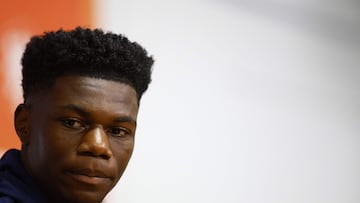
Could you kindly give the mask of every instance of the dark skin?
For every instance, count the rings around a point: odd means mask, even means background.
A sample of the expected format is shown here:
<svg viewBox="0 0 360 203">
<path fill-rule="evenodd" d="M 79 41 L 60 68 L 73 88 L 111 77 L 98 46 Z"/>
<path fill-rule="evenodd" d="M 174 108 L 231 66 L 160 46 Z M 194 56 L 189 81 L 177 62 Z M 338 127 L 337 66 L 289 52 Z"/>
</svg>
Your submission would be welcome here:
<svg viewBox="0 0 360 203">
<path fill-rule="evenodd" d="M 115 185 L 120 178 L 126 167 L 133 151 L 138 109 L 138 104 L 136 92 L 132 87 L 126 84 L 108 80 L 79 76 L 65 76 L 57 79 L 54 85 L 49 90 L 32 95 L 26 104 L 19 105 L 15 113 L 15 127 L 22 144 L 21 156 L 24 166 L 39 185 L 45 190 L 50 202 L 98 203 L 102 201 L 105 196 Z"/>
</svg>

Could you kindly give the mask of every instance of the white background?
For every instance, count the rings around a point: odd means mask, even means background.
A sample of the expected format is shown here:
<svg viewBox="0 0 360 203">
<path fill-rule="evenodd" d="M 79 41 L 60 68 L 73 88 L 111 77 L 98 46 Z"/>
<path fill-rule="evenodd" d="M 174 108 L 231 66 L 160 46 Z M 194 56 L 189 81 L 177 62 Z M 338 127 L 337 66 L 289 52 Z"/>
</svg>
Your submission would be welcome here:
<svg viewBox="0 0 360 203">
<path fill-rule="evenodd" d="M 128 168 L 118 185 L 107 198 L 107 202 L 150 203 L 303 203 L 360 203 L 360 3 L 349 0 L 339 1 L 311 0 L 297 1 L 275 0 L 271 1 L 249 0 L 177 0 L 171 1 L 151 0 L 136 0 L 130 1 L 112 0 L 104 1 L 96 0 L 98 26 L 127 36 L 143 45 L 156 59 L 153 75 L 153 81 L 142 100 L 135 151 Z"/>
</svg>

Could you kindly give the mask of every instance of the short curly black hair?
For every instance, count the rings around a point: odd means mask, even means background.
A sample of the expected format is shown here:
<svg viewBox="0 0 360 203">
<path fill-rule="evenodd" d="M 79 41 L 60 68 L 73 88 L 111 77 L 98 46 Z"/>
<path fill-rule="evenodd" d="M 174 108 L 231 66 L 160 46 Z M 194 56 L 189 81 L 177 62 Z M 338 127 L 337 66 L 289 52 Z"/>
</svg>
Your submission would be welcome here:
<svg viewBox="0 0 360 203">
<path fill-rule="evenodd" d="M 23 78 L 22 82 L 24 103 L 31 94 L 48 88 L 52 86 L 57 78 L 66 75 L 75 75 L 86 76 L 105 79 L 122 82 L 131 86 L 136 90 L 139 101 L 151 81 L 152 66 L 154 62 L 153 58 L 147 54 L 146 50 L 137 43 L 129 41 L 125 36 L 116 34 L 109 32 L 105 33 L 100 29 L 93 29 L 78 27 L 69 31 L 65 31 L 62 29 L 52 32 L 46 32 L 42 35 L 32 37 L 30 41 L 27 45 L 22 58 L 22 72 Z"/>
</svg>

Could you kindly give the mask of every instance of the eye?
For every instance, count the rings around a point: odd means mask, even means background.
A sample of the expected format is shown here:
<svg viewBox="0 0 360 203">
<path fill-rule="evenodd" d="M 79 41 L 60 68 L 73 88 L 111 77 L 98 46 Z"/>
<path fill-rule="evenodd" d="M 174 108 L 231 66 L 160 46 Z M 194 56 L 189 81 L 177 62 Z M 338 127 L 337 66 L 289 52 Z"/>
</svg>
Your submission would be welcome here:
<svg viewBox="0 0 360 203">
<path fill-rule="evenodd" d="M 130 135 L 130 131 L 125 128 L 115 127 L 111 128 L 110 127 L 107 131 L 108 134 L 115 137 L 123 137 L 129 135 Z"/>
<path fill-rule="evenodd" d="M 61 120 L 63 125 L 64 126 L 68 128 L 75 129 L 79 129 L 84 128 L 86 127 L 84 123 L 77 119 L 71 118 L 66 118 Z"/>
</svg>

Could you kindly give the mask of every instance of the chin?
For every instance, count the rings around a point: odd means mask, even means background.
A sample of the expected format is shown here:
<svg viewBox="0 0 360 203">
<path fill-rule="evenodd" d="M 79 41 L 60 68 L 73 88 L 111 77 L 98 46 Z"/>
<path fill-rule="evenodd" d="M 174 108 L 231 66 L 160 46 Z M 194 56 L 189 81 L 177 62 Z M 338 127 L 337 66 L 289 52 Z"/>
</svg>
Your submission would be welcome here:
<svg viewBox="0 0 360 203">
<path fill-rule="evenodd" d="M 101 203 L 105 197 L 108 192 L 104 192 L 88 191 L 78 191 L 70 194 L 63 195 L 63 197 L 55 197 L 49 202 L 58 203 L 62 202 L 61 203 L 65 202 L 70 203 Z"/>
</svg>

